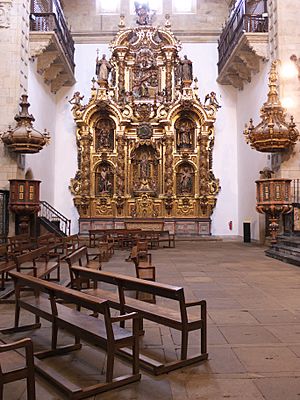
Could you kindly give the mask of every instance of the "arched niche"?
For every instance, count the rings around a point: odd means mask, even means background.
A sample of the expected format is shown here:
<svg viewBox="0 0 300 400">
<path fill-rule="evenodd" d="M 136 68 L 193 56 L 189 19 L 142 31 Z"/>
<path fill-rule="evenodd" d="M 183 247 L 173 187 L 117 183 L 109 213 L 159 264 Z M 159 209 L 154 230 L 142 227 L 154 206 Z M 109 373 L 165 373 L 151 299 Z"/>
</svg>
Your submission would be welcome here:
<svg viewBox="0 0 300 400">
<path fill-rule="evenodd" d="M 115 142 L 115 132 L 116 126 L 114 121 L 108 116 L 104 115 L 99 118 L 95 121 L 94 130 L 95 134 L 94 135 L 94 140 L 95 152 L 112 151 L 114 150 Z"/>
<path fill-rule="evenodd" d="M 114 192 L 114 169 L 112 165 L 108 162 L 106 161 L 102 161 L 96 166 L 95 171 L 95 196 L 112 196 Z"/>
<path fill-rule="evenodd" d="M 181 114 L 176 121 L 174 126 L 176 135 L 176 151 L 193 151 L 195 147 L 195 142 L 196 124 L 190 115 Z"/>
<path fill-rule="evenodd" d="M 179 196 L 193 196 L 195 193 L 195 169 L 193 165 L 191 163 L 187 162 L 182 162 L 177 166 L 176 171 L 176 195 Z"/>
<path fill-rule="evenodd" d="M 131 154 L 132 176 L 132 195 L 137 196 L 146 193 L 152 196 L 157 196 L 159 189 L 159 182 L 158 177 L 159 173 L 158 169 L 159 165 L 159 156 L 156 149 L 151 145 L 146 144 L 142 144 L 133 150 Z"/>
</svg>

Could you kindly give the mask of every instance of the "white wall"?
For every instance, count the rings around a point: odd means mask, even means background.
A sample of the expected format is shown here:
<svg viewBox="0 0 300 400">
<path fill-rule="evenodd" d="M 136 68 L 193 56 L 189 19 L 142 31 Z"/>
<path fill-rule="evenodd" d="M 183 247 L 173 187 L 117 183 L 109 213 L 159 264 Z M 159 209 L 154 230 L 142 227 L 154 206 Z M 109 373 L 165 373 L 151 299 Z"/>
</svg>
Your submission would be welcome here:
<svg viewBox="0 0 300 400">
<path fill-rule="evenodd" d="M 76 125 L 73 119 L 71 108 L 72 106 L 67 102 L 72 98 L 74 91 L 80 91 L 81 95 L 85 96 L 82 103 L 85 104 L 89 101 L 91 84 L 91 80 L 95 74 L 96 50 L 99 49 L 101 55 L 105 52 L 109 58 L 108 46 L 104 45 L 93 45 L 85 44 L 83 45 L 76 45 L 75 54 L 75 61 L 76 67 L 75 71 L 76 83 L 72 88 L 62 88 L 57 95 L 57 114 L 56 129 L 57 133 L 56 142 L 56 160 L 54 169 L 55 171 L 55 194 L 54 201 L 55 207 L 68 218 L 72 220 L 71 227 L 73 232 L 78 232 L 78 220 L 79 216 L 73 202 L 73 197 L 69 189 L 70 179 L 75 177 L 77 169 Z"/>
<path fill-rule="evenodd" d="M 28 79 L 28 100 L 30 104 L 29 113 L 33 115 L 35 119 L 33 124 L 34 128 L 41 132 L 45 129 L 50 132 L 51 138 L 50 144 L 42 149 L 39 153 L 35 154 L 26 155 L 25 172 L 29 167 L 32 171 L 34 180 L 42 180 L 40 188 L 40 199 L 49 202 L 52 206 L 54 202 L 55 183 L 54 178 L 55 152 L 56 120 L 56 102 L 55 95 L 51 93 L 50 88 L 44 83 L 43 79 L 36 71 L 36 61 L 30 61 Z"/>
<path fill-rule="evenodd" d="M 237 168 L 236 121 L 236 91 L 230 86 L 221 86 L 216 82 L 217 74 L 217 65 L 218 59 L 217 44 L 201 43 L 203 44 L 188 44 L 184 43 L 181 55 L 187 54 L 188 58 L 193 61 L 193 76 L 198 78 L 199 92 L 199 96 L 202 102 L 204 102 L 205 95 L 212 91 L 216 92 L 221 107 L 217 113 L 217 117 L 215 125 L 215 142 L 213 154 L 213 171 L 215 175 L 220 181 L 221 190 L 217 198 L 216 206 L 212 216 L 212 235 L 238 235 L 238 207 Z M 229 230 L 229 221 L 232 221 L 233 230 Z"/>
<path fill-rule="evenodd" d="M 255 127 L 260 121 L 259 112 L 262 105 L 267 100 L 268 86 L 268 73 L 270 68 L 269 64 L 261 63 L 260 68 L 260 72 L 252 77 L 251 83 L 244 85 L 244 90 L 237 93 L 237 102 L 236 106 L 237 112 L 237 136 L 238 158 L 238 183 L 239 193 L 238 200 L 239 222 L 238 233 L 242 236 L 243 220 L 251 221 L 251 236 L 255 239 L 259 239 L 259 219 L 261 219 L 255 208 L 256 196 L 256 189 L 255 180 L 260 178 L 259 172 L 265 167 L 269 166 L 268 154 L 258 152 L 250 147 L 246 142 L 243 133 L 246 124 L 252 117 Z"/>
</svg>

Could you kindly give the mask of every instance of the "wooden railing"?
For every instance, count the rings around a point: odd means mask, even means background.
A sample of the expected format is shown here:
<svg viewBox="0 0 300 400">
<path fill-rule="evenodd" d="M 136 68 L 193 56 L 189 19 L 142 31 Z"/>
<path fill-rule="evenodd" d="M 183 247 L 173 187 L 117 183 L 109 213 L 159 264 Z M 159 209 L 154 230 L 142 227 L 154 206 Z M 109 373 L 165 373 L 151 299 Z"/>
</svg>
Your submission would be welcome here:
<svg viewBox="0 0 300 400">
<path fill-rule="evenodd" d="M 292 201 L 293 204 L 300 204 L 300 179 L 293 179 L 291 183 L 291 187 Z"/>
<path fill-rule="evenodd" d="M 35 12 L 31 13 L 30 18 L 30 30 L 37 32 L 43 32 L 54 31 L 57 36 L 61 46 L 68 61 L 73 72 L 75 67 L 74 60 L 74 42 L 66 24 L 64 17 L 61 11 L 56 7 L 56 13 L 50 12 Z"/>
<path fill-rule="evenodd" d="M 242 2 L 238 8 L 237 8 L 229 22 L 224 29 L 220 37 L 218 48 L 219 55 L 218 70 L 219 74 L 227 61 L 230 55 L 236 46 L 243 33 L 247 32 L 256 33 L 268 32 L 268 17 L 260 15 L 245 14 L 243 4 Z"/>
</svg>

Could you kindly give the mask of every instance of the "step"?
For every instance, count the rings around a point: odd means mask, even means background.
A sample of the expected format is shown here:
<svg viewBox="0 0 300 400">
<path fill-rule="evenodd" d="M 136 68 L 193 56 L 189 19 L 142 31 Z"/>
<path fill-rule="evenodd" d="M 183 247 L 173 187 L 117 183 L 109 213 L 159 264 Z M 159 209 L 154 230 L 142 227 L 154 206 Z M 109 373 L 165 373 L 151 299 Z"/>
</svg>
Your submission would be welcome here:
<svg viewBox="0 0 300 400">
<path fill-rule="evenodd" d="M 270 249 L 274 251 L 279 252 L 283 254 L 288 254 L 300 257 L 300 248 L 297 247 L 287 246 L 280 243 L 276 243 L 278 244 L 273 245 Z"/>
<path fill-rule="evenodd" d="M 265 251 L 265 255 L 272 258 L 279 260 L 286 263 L 298 266 L 300 266 L 300 254 L 299 256 L 284 254 L 281 253 L 272 249 L 269 249 Z"/>
</svg>

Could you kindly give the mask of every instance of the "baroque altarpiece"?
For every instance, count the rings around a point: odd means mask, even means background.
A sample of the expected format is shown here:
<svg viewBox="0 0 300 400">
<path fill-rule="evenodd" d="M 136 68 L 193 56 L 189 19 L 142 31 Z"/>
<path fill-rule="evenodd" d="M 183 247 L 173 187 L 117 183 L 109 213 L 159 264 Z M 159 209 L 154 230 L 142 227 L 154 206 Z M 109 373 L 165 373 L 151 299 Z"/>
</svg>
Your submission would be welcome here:
<svg viewBox="0 0 300 400">
<path fill-rule="evenodd" d="M 96 66 L 97 81 L 93 77 L 90 100 L 86 105 L 82 104 L 83 97 L 77 91 L 71 100 L 73 115 L 77 126 L 78 170 L 70 186 L 80 218 L 80 232 L 100 228 L 123 228 L 130 222 L 140 224 L 163 221 L 165 229 L 180 234 L 210 235 L 210 218 L 216 203 L 216 196 L 219 190 L 219 182 L 214 176 L 212 168 L 212 153 L 214 142 L 214 126 L 218 104 L 213 91 L 202 104 L 198 96 L 197 79 L 193 79 L 192 62 L 185 56 L 180 58 L 181 45 L 172 32 L 167 18 L 164 28 L 155 28 L 147 21 L 133 28 L 127 28 L 120 23 L 120 30 L 111 44 L 111 57 L 107 60 L 105 55 L 97 57 Z"/>
</svg>

